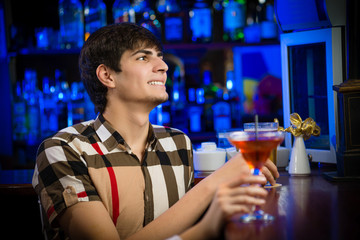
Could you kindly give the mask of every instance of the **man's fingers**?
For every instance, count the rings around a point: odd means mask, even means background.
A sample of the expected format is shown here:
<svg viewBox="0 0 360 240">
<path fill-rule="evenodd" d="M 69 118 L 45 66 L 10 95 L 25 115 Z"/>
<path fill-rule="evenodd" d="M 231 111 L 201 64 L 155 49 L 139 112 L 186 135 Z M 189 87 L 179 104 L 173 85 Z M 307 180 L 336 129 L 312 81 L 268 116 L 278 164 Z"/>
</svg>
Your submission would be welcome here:
<svg viewBox="0 0 360 240">
<path fill-rule="evenodd" d="M 226 185 L 231 188 L 239 186 L 246 184 L 257 184 L 262 185 L 266 183 L 266 179 L 265 177 L 260 175 L 261 176 L 246 175 L 248 176 L 240 176 L 235 178 L 230 181 L 227 182 Z"/>
<path fill-rule="evenodd" d="M 267 196 L 268 192 L 268 191 L 261 187 L 257 185 L 250 185 L 246 187 L 240 187 L 242 186 L 233 189 L 231 195 L 234 196 L 238 195 L 241 196 L 247 195 L 245 196 L 251 196 L 257 198 L 264 198 Z M 251 203 L 246 203 L 249 204 Z"/>
<path fill-rule="evenodd" d="M 275 179 L 279 177 L 280 176 L 277 168 L 275 164 L 269 159 L 265 162 L 264 166 L 268 168 L 268 169 L 271 173 Z"/>
<path fill-rule="evenodd" d="M 271 185 L 275 185 L 276 183 L 276 179 L 275 181 L 274 177 L 267 167 L 264 166 L 262 169 L 262 172 L 265 177 L 269 182 Z"/>
</svg>

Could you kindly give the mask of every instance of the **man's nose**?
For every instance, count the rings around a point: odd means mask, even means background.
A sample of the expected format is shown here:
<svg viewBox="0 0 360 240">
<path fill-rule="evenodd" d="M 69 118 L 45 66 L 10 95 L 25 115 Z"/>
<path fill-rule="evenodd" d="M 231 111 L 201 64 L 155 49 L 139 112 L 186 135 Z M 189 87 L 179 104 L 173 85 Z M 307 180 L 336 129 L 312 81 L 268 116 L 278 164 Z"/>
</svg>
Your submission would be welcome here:
<svg viewBox="0 0 360 240">
<path fill-rule="evenodd" d="M 155 66 L 155 70 L 158 71 L 167 72 L 168 70 L 168 66 L 163 59 L 159 58 L 158 59 L 156 62 Z"/>
</svg>

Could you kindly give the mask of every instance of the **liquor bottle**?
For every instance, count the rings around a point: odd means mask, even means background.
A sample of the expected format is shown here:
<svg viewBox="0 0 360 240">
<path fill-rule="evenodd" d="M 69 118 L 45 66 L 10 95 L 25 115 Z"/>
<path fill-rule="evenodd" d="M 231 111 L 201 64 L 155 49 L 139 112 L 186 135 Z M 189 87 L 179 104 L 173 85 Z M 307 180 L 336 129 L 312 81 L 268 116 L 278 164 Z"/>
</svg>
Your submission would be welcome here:
<svg viewBox="0 0 360 240">
<path fill-rule="evenodd" d="M 171 115 L 172 119 L 171 123 L 174 127 L 179 129 L 185 132 L 188 130 L 187 117 L 187 112 L 186 107 L 187 103 L 185 85 L 185 81 L 183 77 L 184 69 L 178 65 L 176 65 L 172 74 L 171 75 L 172 80 L 173 84 L 171 100 Z M 171 66 L 170 63 L 169 66 Z"/>
<path fill-rule="evenodd" d="M 43 84 L 42 98 L 40 98 L 40 102 L 41 122 L 41 137 L 44 138 L 48 137 L 55 133 L 58 129 L 58 121 L 56 111 L 56 103 L 55 88 L 54 86 L 50 86 L 50 80 L 48 77 L 44 77 L 43 79 L 42 86 Z"/>
<path fill-rule="evenodd" d="M 151 9 L 148 1 L 146 0 L 135 0 L 133 6 L 135 13 L 135 20 L 136 24 L 140 25 L 146 28 L 150 31 L 160 40 L 162 39 L 161 32 L 161 24 L 157 18 L 155 11 Z"/>
<path fill-rule="evenodd" d="M 278 37 L 278 27 L 275 21 L 274 6 L 273 2 L 272 2 L 268 0 L 259 0 L 259 4 L 256 8 L 260 10 L 259 15 L 261 16 L 260 20 L 261 30 L 261 39 L 266 40 L 277 39 Z"/>
<path fill-rule="evenodd" d="M 189 125 L 189 131 L 192 132 L 201 132 L 203 129 L 202 118 L 203 120 L 202 114 L 203 116 L 203 105 L 205 101 L 204 96 L 204 89 L 202 88 L 194 89 L 196 88 L 189 88 L 188 91 L 188 101 L 189 105 L 188 109 L 189 109 L 188 113 Z"/>
<path fill-rule="evenodd" d="M 186 104 L 186 97 L 185 82 L 183 74 L 183 68 L 178 65 L 176 65 L 173 72 L 171 77 L 172 77 L 173 86 L 172 93 L 172 102 L 176 104 L 176 108 L 184 108 L 184 107 Z M 181 59 L 178 60 L 181 61 Z"/>
<path fill-rule="evenodd" d="M 204 0 L 196 0 L 196 1 L 193 6 L 193 7 L 189 12 L 190 22 L 191 38 L 192 42 L 210 42 L 212 39 L 212 24 L 213 26 L 212 19 L 212 10 Z"/>
<path fill-rule="evenodd" d="M 211 132 L 214 130 L 213 121 L 213 111 L 212 107 L 216 102 L 217 93 L 219 89 L 218 87 L 213 84 L 212 75 L 211 71 L 207 69 L 203 71 L 203 76 L 204 96 L 205 100 L 204 105 L 204 121 L 205 131 Z"/>
<path fill-rule="evenodd" d="M 55 71 L 56 100 L 57 110 L 58 128 L 61 129 L 65 128 L 71 125 L 72 125 L 72 120 L 73 119 L 69 118 L 68 104 L 70 96 L 70 92 L 68 84 L 65 77 L 64 72 L 61 71 L 57 69 Z"/>
<path fill-rule="evenodd" d="M 60 43 L 61 48 L 66 49 L 77 48 L 81 48 L 84 42 L 84 25 L 83 8 L 81 2 L 78 0 L 59 0 L 59 9 L 60 31 L 60 39 L 61 45 Z"/>
<path fill-rule="evenodd" d="M 135 23 L 135 12 L 133 8 L 132 8 L 129 0 L 115 0 L 115 1 L 112 8 L 113 13 L 113 17 L 114 23 L 130 22 Z"/>
<path fill-rule="evenodd" d="M 223 94 L 223 100 L 229 103 L 230 104 L 231 112 L 231 117 L 232 121 L 231 126 L 235 128 L 240 128 L 241 122 L 241 111 L 240 98 L 238 92 L 237 94 L 234 67 L 233 54 L 233 50 L 229 49 L 225 51 L 225 73 L 226 87 Z"/>
<path fill-rule="evenodd" d="M 27 92 L 26 97 L 27 95 L 27 127 L 28 129 L 27 144 L 32 146 L 38 143 L 40 136 L 40 107 L 39 103 L 40 93 L 37 87 L 37 74 L 35 70 L 29 69 L 25 69 L 25 80 L 27 87 L 25 88 Z"/>
<path fill-rule="evenodd" d="M 84 121 L 85 121 L 85 108 L 84 87 L 82 83 L 83 82 L 73 82 L 71 85 L 71 95 L 68 104 L 68 117 L 69 125 L 80 123 Z"/>
<path fill-rule="evenodd" d="M 23 141 L 25 140 L 27 136 L 26 117 L 26 102 L 24 98 L 21 85 L 22 84 L 19 80 L 17 83 L 16 81 L 16 92 L 14 96 L 13 119 L 13 139 L 16 141 Z"/>
<path fill-rule="evenodd" d="M 213 9 L 213 41 L 216 42 L 222 42 L 223 40 L 223 32 L 224 34 L 223 25 L 223 0 L 214 0 L 212 5 Z"/>
<path fill-rule="evenodd" d="M 84 9 L 85 29 L 85 42 L 91 33 L 102 27 L 107 25 L 106 7 L 105 3 L 101 0 L 86 0 L 84 4 Z"/>
<path fill-rule="evenodd" d="M 244 37 L 244 29 L 246 22 L 246 4 L 245 0 L 227 0 L 229 1 L 224 1 L 223 22 L 224 33 L 223 38 L 224 41 L 243 41 Z"/>
<path fill-rule="evenodd" d="M 161 20 L 162 24 L 162 34 L 164 42 L 185 42 L 187 33 L 186 28 L 186 24 L 185 13 L 181 9 L 176 0 L 158 0 L 157 5 L 157 11 L 159 12 L 159 16 L 163 18 Z"/>
<path fill-rule="evenodd" d="M 222 100 L 224 101 L 219 101 L 214 104 L 213 107 L 214 128 L 214 130 L 217 132 L 224 130 L 227 130 L 231 128 L 231 109 L 230 104 L 226 101 Z"/>
</svg>

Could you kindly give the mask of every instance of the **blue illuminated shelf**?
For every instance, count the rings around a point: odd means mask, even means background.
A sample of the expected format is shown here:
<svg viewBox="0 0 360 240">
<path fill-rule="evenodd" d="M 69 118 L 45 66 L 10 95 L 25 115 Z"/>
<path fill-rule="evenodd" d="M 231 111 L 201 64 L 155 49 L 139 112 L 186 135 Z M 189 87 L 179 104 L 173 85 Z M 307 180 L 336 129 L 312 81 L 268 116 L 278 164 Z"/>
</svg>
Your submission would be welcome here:
<svg viewBox="0 0 360 240">
<path fill-rule="evenodd" d="M 270 45 L 279 44 L 279 41 L 273 40 L 271 41 L 267 41 L 256 43 L 252 43 L 232 42 L 221 42 L 215 43 L 217 42 L 205 43 L 167 43 L 163 44 L 165 50 L 181 50 L 202 49 L 207 49 L 211 50 L 222 49 L 245 46 L 257 46 Z"/>
<path fill-rule="evenodd" d="M 12 52 L 8 54 L 11 56 L 22 55 L 24 56 L 29 55 L 72 55 L 81 53 L 79 48 L 73 49 L 50 49 L 46 50 L 41 49 L 37 49 L 33 48 L 35 49 L 22 49 L 16 52 Z"/>
<path fill-rule="evenodd" d="M 279 41 L 265 41 L 267 42 L 251 43 L 247 43 L 235 42 L 231 43 L 225 42 L 213 43 L 215 42 L 207 43 L 167 43 L 163 44 L 165 50 L 189 50 L 202 49 L 213 50 L 222 49 L 245 46 L 257 46 L 268 45 L 279 44 Z M 47 49 L 49 50 L 41 49 L 35 49 L 37 48 L 28 49 L 24 48 L 16 52 L 10 52 L 9 54 L 10 56 L 23 55 L 23 56 L 30 55 L 69 55 L 80 54 L 80 48 L 70 49 Z"/>
</svg>

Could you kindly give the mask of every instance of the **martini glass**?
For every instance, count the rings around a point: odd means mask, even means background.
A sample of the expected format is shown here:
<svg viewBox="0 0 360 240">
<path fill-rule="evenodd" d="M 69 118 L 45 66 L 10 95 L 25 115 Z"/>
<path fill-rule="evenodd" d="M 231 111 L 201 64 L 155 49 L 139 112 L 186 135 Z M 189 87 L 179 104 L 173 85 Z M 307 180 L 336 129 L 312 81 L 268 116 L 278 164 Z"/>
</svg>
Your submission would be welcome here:
<svg viewBox="0 0 360 240">
<path fill-rule="evenodd" d="M 244 159 L 248 165 L 253 175 L 259 175 L 264 164 L 267 159 L 268 159 L 271 152 L 274 149 L 283 141 L 284 137 L 284 133 L 279 131 L 259 131 L 236 131 L 228 133 L 228 139 L 231 144 L 241 151 L 242 155 Z M 248 214 L 241 216 L 240 221 L 244 222 L 261 221 L 268 222 L 274 220 L 273 216 L 264 212 L 257 205 L 254 211 Z"/>
<path fill-rule="evenodd" d="M 278 131 L 279 123 L 277 122 L 260 122 L 254 123 L 256 122 L 251 122 L 249 123 L 244 123 L 244 131 L 255 131 L 255 127 L 258 132 L 269 131 Z M 276 167 L 277 153 L 277 147 L 270 152 L 269 158 L 275 165 Z M 266 183 L 265 187 L 273 187 L 268 181 L 267 184 Z M 281 186 L 281 184 L 277 183 L 273 186 L 279 187 L 277 186 Z M 257 123 L 257 127 L 256 125 Z"/>
</svg>

